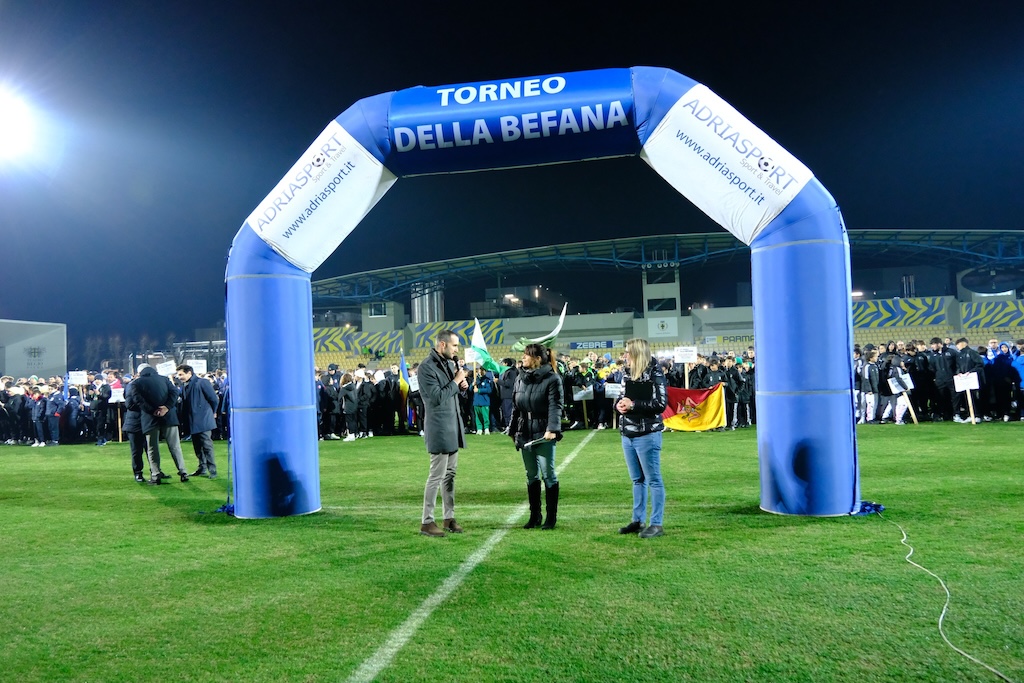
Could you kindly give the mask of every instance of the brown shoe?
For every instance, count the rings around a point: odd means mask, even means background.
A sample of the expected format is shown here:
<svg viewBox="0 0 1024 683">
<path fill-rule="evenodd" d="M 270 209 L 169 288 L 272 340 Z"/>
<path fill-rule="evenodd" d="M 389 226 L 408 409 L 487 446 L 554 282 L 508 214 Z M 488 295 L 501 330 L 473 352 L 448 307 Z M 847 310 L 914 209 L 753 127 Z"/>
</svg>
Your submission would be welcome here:
<svg viewBox="0 0 1024 683">
<path fill-rule="evenodd" d="M 446 535 L 444 529 L 437 526 L 436 522 L 432 521 L 430 523 L 421 525 L 420 535 L 423 535 L 433 537 L 443 537 Z"/>
<path fill-rule="evenodd" d="M 463 533 L 463 528 L 453 519 L 447 519 L 443 522 L 445 530 L 452 533 Z"/>
</svg>

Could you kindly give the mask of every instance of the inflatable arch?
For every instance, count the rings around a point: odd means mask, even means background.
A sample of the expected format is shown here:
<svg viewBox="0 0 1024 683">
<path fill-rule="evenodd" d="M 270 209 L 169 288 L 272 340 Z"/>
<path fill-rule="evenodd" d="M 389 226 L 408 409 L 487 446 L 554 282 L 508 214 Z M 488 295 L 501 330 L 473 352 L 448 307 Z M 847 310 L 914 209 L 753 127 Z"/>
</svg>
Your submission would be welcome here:
<svg viewBox="0 0 1024 683">
<path fill-rule="evenodd" d="M 321 509 L 312 330 L 311 274 L 341 243 L 399 177 L 537 165 L 637 155 L 694 204 L 751 247 L 754 324 L 758 347 L 757 392 L 761 509 L 774 513 L 822 516 L 851 514 L 859 509 L 859 482 L 852 394 L 849 242 L 837 204 L 809 169 L 705 86 L 665 68 L 633 67 L 434 87 L 416 87 L 362 99 L 332 121 L 243 225 L 233 240 L 226 272 L 232 450 L 236 517 L 265 518 L 314 512 Z M 799 352 L 811 338 L 827 354 L 823 362 L 808 363 Z"/>
</svg>

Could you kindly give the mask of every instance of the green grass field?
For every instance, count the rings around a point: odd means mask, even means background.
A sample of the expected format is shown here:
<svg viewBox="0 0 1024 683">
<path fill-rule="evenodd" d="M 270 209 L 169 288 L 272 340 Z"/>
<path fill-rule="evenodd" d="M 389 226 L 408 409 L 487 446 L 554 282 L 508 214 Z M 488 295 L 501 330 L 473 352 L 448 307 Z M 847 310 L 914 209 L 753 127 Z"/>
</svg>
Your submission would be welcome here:
<svg viewBox="0 0 1024 683">
<path fill-rule="evenodd" d="M 937 580 L 907 562 L 898 524 L 906 530 L 916 561 L 942 578 L 953 595 L 943 627 L 953 644 L 1018 682 L 1024 682 L 1024 424 L 945 425 L 859 427 L 862 498 L 886 505 L 883 517 L 802 518 L 760 512 L 756 433 L 666 434 L 662 461 L 668 496 L 664 537 L 648 540 L 616 534 L 630 518 L 630 488 L 616 432 L 596 432 L 561 473 L 562 503 L 556 531 L 523 530 L 509 521 L 526 500 L 522 463 L 506 436 L 468 436 L 457 479 L 457 517 L 467 533 L 434 540 L 417 534 L 427 459 L 418 436 L 321 443 L 321 513 L 275 520 L 243 521 L 214 511 L 227 500 L 228 478 L 148 487 L 132 481 L 127 444 L 36 449 L 0 445 L 0 681 L 345 681 L 368 669 L 377 681 L 666 681 L 998 681 L 998 676 L 947 647 L 936 627 L 946 596 Z M 564 461 L 589 433 L 571 431 L 557 449 Z M 225 444 L 217 443 L 221 474 L 227 474 Z M 446 585 L 450 592 L 417 611 Z"/>
</svg>

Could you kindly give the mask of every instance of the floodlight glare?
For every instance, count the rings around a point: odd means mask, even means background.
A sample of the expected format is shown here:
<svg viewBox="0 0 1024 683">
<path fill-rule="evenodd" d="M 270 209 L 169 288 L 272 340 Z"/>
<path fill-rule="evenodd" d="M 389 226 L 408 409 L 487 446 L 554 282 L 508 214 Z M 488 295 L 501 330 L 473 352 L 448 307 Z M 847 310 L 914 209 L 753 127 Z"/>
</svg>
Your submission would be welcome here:
<svg viewBox="0 0 1024 683">
<path fill-rule="evenodd" d="M 11 160 L 26 154 L 32 147 L 35 129 L 32 113 L 26 103 L 12 93 L 0 89 L 0 161 Z"/>
</svg>

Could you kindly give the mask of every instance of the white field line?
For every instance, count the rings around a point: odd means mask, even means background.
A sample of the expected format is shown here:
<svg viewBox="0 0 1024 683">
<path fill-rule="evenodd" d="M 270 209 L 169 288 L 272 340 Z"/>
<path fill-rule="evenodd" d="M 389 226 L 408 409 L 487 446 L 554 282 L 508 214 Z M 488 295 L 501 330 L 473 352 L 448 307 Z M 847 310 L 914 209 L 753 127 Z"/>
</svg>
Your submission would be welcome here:
<svg viewBox="0 0 1024 683">
<path fill-rule="evenodd" d="M 515 508 L 506 521 L 507 528 L 499 529 L 460 565 L 455 572 L 445 579 L 437 590 L 431 595 L 397 628 L 391 633 L 384 644 L 372 655 L 347 679 L 347 683 L 369 683 L 392 662 L 394 658 L 435 610 L 457 589 L 472 570 L 486 559 L 495 546 L 507 535 L 509 528 L 521 518 L 528 509 L 528 503 L 523 503 Z M 560 474 L 569 465 L 596 433 L 592 430 L 556 469 L 556 474 Z"/>
</svg>

